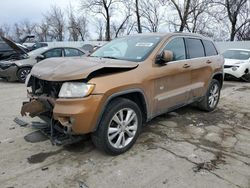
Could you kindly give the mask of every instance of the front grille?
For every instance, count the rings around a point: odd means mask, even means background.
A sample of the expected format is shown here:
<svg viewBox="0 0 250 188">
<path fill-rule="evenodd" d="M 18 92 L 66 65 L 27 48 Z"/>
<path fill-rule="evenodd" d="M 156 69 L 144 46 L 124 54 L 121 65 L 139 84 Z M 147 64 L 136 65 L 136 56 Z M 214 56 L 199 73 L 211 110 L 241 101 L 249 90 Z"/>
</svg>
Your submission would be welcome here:
<svg viewBox="0 0 250 188">
<path fill-rule="evenodd" d="M 224 68 L 230 68 L 235 67 L 239 68 L 239 66 L 231 65 L 224 65 Z"/>
<path fill-rule="evenodd" d="M 224 68 L 232 68 L 234 66 L 230 65 L 224 65 Z"/>
<path fill-rule="evenodd" d="M 49 97 L 58 98 L 59 93 L 63 82 L 61 82 L 47 81 L 43 80 L 33 77 L 32 84 L 32 93 L 37 96 L 44 95 L 48 96 Z"/>
</svg>

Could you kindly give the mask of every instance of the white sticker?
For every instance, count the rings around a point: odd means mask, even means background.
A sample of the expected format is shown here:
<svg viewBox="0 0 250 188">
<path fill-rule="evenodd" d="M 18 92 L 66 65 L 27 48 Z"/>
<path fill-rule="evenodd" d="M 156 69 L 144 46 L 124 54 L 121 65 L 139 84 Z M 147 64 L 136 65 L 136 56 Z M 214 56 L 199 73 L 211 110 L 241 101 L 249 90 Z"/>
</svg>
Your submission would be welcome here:
<svg viewBox="0 0 250 188">
<path fill-rule="evenodd" d="M 248 55 L 250 53 L 246 52 L 240 52 L 240 54 L 244 55 Z"/>
<path fill-rule="evenodd" d="M 154 44 L 152 43 L 137 43 L 136 46 L 139 47 L 150 47 Z"/>
</svg>

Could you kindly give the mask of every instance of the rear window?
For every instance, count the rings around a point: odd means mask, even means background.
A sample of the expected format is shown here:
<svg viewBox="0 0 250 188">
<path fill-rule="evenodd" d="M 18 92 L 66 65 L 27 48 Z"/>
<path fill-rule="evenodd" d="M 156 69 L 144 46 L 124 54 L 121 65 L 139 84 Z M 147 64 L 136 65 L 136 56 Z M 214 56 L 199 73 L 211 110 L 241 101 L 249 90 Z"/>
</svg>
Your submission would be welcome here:
<svg viewBox="0 0 250 188">
<path fill-rule="evenodd" d="M 188 52 L 189 52 L 189 58 L 193 58 L 204 57 L 205 55 L 204 48 L 202 43 L 200 39 L 196 39 L 188 38 L 186 40 Z"/>
<path fill-rule="evenodd" d="M 206 55 L 207 56 L 213 56 L 218 54 L 216 49 L 214 45 L 211 41 L 203 40 L 203 44 L 205 49 Z"/>
</svg>

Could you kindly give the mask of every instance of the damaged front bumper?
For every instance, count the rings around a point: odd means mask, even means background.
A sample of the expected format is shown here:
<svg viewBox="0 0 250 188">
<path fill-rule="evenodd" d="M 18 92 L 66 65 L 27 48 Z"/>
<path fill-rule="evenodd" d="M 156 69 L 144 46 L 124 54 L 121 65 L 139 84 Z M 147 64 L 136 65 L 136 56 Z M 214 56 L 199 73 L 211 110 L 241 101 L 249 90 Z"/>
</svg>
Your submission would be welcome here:
<svg viewBox="0 0 250 188">
<path fill-rule="evenodd" d="M 99 110 L 103 100 L 103 95 L 91 95 L 85 98 L 69 99 L 55 99 L 48 97 L 38 97 L 30 96 L 30 102 L 24 102 L 21 111 L 21 116 L 28 115 L 31 117 L 36 117 L 34 116 L 42 117 L 47 116 L 51 122 L 47 121 L 48 124 L 54 121 L 59 122 L 65 134 L 72 135 L 76 135 L 87 134 L 95 130 L 97 121 L 98 114 L 100 113 Z"/>
</svg>

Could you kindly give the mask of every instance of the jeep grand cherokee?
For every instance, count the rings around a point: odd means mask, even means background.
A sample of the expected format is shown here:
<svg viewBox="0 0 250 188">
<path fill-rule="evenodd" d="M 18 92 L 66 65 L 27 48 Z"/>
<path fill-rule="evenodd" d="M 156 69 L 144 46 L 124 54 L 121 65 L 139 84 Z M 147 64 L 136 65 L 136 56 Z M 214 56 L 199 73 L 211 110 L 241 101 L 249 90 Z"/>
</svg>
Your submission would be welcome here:
<svg viewBox="0 0 250 188">
<path fill-rule="evenodd" d="M 47 122 L 52 133 L 50 133 L 53 141 L 53 134 L 58 131 L 71 139 L 77 138 L 81 135 L 90 134 L 95 145 L 109 154 L 116 155 L 127 151 L 135 143 L 144 123 L 159 115 L 176 109 L 191 103 L 196 103 L 201 110 L 210 111 L 215 109 L 218 103 L 223 80 L 223 57 L 218 52 L 213 42 L 209 39 L 197 34 L 173 33 L 166 34 L 139 34 L 115 39 L 91 54 L 90 57 L 69 59 L 49 59 L 34 66 L 29 77 L 26 81 L 30 101 L 24 103 L 21 111 L 22 115 L 28 114 L 32 117 L 38 116 Z"/>
</svg>

